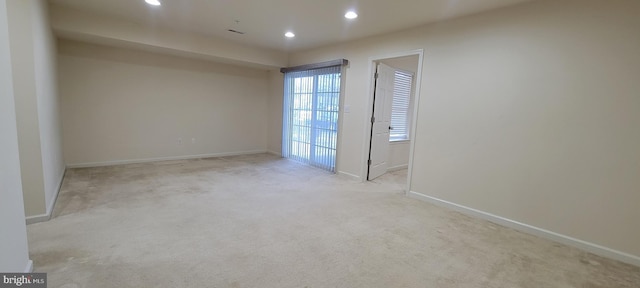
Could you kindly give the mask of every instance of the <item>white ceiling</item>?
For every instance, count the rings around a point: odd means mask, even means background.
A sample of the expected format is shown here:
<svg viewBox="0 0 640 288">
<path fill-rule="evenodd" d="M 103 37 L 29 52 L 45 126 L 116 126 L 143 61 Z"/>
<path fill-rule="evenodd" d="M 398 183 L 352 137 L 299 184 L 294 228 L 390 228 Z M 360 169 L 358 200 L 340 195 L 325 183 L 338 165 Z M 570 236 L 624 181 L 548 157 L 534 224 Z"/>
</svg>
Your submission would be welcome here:
<svg viewBox="0 0 640 288">
<path fill-rule="evenodd" d="M 503 7 L 531 0 L 329 0 L 161 0 L 162 6 L 156 7 L 148 5 L 142 0 L 49 0 L 52 4 L 106 15 L 151 26 L 157 29 L 169 29 L 221 38 L 258 47 L 269 48 L 284 51 L 298 51 L 354 39 L 397 31 L 430 23 Z M 343 15 L 349 9 L 356 10 L 360 17 L 354 20 L 346 20 Z M 296 38 L 288 39 L 283 36 L 289 29 L 296 34 Z M 247 33 L 243 35 L 232 34 L 226 29 L 234 29 Z"/>
</svg>

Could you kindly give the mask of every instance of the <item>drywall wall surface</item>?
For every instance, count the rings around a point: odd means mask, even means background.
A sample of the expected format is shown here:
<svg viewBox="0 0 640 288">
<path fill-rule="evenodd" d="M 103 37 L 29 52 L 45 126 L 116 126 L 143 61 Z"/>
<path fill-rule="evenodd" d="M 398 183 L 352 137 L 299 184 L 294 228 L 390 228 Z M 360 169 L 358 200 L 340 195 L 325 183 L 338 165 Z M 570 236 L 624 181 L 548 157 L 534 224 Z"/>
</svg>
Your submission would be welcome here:
<svg viewBox="0 0 640 288">
<path fill-rule="evenodd" d="M 29 1 L 7 0 L 10 45 L 12 61 L 13 85 L 15 100 L 15 105 L 22 178 L 25 212 L 27 216 L 46 214 L 46 204 L 44 194 L 44 186 L 40 132 L 38 113 L 38 103 L 36 79 L 34 71 L 36 60 L 34 56 L 34 46 L 32 10 L 36 1 Z"/>
<path fill-rule="evenodd" d="M 268 71 L 211 62 L 63 40 L 59 42 L 58 71 L 62 112 L 64 153 L 66 162 L 70 165 L 104 165 L 139 160 L 178 158 L 201 155 L 208 156 L 267 151 L 267 145 L 269 82 Z"/>
<path fill-rule="evenodd" d="M 52 210 L 65 167 L 62 154 L 61 130 L 60 126 L 55 61 L 56 61 L 55 40 L 48 22 L 47 1 L 26 1 L 8 0 L 10 41 L 13 70 L 13 78 L 18 128 L 18 136 L 24 195 L 25 212 L 28 219 L 35 217 L 46 219 Z"/>
<path fill-rule="evenodd" d="M 290 56 L 290 66 L 342 58 L 350 59 L 344 103 L 351 106 L 351 113 L 344 115 L 341 161 L 343 169 L 356 175 L 361 172 L 368 102 L 370 87 L 370 59 L 389 54 L 424 48 L 423 73 L 416 131 L 411 190 L 432 197 L 468 207 L 632 255 L 640 256 L 640 231 L 638 227 L 640 195 L 640 131 L 637 124 L 640 120 L 640 53 L 640 37 L 636 30 L 640 25 L 640 1 L 537 1 L 378 37 L 294 54 Z"/>
<path fill-rule="evenodd" d="M 390 58 L 379 60 L 383 63 L 394 68 L 406 71 L 411 72 L 415 75 L 417 72 L 419 57 L 418 55 L 409 55 L 411 56 L 406 56 Z"/>
<path fill-rule="evenodd" d="M 32 5 L 33 37 L 34 67 L 38 115 L 44 186 L 44 195 L 48 214 L 50 214 L 64 174 L 65 168 L 62 152 L 62 134 L 59 113 L 59 101 L 57 87 L 57 76 L 56 61 L 57 57 L 55 39 L 49 24 L 47 8 L 47 1 L 30 1 Z"/>
<path fill-rule="evenodd" d="M 1 188 L 0 195 L 2 199 L 0 203 L 0 226 L 2 230 L 2 241 L 0 241 L 0 272 L 29 272 L 30 266 L 24 212 L 17 132 L 10 49 L 9 44 L 10 40 L 8 27 L 7 10 L 7 4 L 5 0 L 0 0 L 0 135 L 0 178 Z"/>
<path fill-rule="evenodd" d="M 268 151 L 272 153 L 281 155 L 282 147 L 283 103 L 284 95 L 284 74 L 283 74 L 276 70 L 271 70 L 269 73 L 269 82 L 268 123 Z"/>
<path fill-rule="evenodd" d="M 408 167 L 410 155 L 410 141 L 391 141 L 389 147 L 389 151 L 387 160 L 388 166 L 388 170 L 396 170 Z"/>
</svg>

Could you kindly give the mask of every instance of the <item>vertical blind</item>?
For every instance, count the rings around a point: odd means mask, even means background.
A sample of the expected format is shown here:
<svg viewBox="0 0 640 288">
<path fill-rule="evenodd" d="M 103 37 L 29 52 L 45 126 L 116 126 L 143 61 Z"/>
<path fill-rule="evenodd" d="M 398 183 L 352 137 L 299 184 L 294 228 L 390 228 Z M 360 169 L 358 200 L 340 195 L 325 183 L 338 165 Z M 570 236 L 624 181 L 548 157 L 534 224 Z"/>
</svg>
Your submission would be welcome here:
<svg viewBox="0 0 640 288">
<path fill-rule="evenodd" d="M 284 102 L 283 113 L 283 156 L 292 159 L 334 172 L 336 155 L 341 74 L 342 66 L 333 66 L 325 68 L 291 72 L 285 72 Z"/>
<path fill-rule="evenodd" d="M 409 125 L 410 117 L 409 117 L 412 89 L 412 80 L 413 76 L 411 73 L 398 70 L 396 70 L 395 75 L 393 97 L 392 107 L 391 124 L 393 128 L 390 132 L 390 140 L 405 140 L 409 139 Z"/>
</svg>

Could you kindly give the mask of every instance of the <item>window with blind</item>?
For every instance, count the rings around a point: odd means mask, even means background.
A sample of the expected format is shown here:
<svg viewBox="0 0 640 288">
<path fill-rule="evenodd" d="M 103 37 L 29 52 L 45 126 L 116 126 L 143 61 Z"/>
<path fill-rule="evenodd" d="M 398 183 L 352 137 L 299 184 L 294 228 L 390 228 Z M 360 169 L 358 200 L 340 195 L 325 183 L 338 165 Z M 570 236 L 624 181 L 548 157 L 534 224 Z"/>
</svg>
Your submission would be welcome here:
<svg viewBox="0 0 640 288">
<path fill-rule="evenodd" d="M 400 70 L 396 70 L 395 75 L 392 106 L 391 125 L 392 129 L 390 132 L 390 141 L 395 141 L 408 140 L 409 138 L 410 122 L 410 108 L 411 102 L 413 74 Z"/>
<path fill-rule="evenodd" d="M 285 72 L 285 85 L 283 125 L 283 156 L 292 159 L 331 171 L 335 171 L 335 166 L 338 125 L 341 70 L 342 66 L 291 72 Z"/>
</svg>

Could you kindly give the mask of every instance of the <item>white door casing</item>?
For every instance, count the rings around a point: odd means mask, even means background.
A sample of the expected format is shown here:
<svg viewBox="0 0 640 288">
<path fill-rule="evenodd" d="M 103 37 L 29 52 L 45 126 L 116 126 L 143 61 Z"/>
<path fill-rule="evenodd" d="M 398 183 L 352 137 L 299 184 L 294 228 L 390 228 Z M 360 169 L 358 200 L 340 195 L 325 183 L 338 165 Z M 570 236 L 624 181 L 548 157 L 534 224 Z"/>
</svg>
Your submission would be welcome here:
<svg viewBox="0 0 640 288">
<path fill-rule="evenodd" d="M 388 166 L 387 162 L 389 150 L 389 143 L 391 116 L 391 110 L 393 97 L 395 70 L 384 64 L 378 62 L 376 72 L 372 124 L 371 138 L 369 160 L 368 180 L 372 180 L 386 173 Z"/>
</svg>

